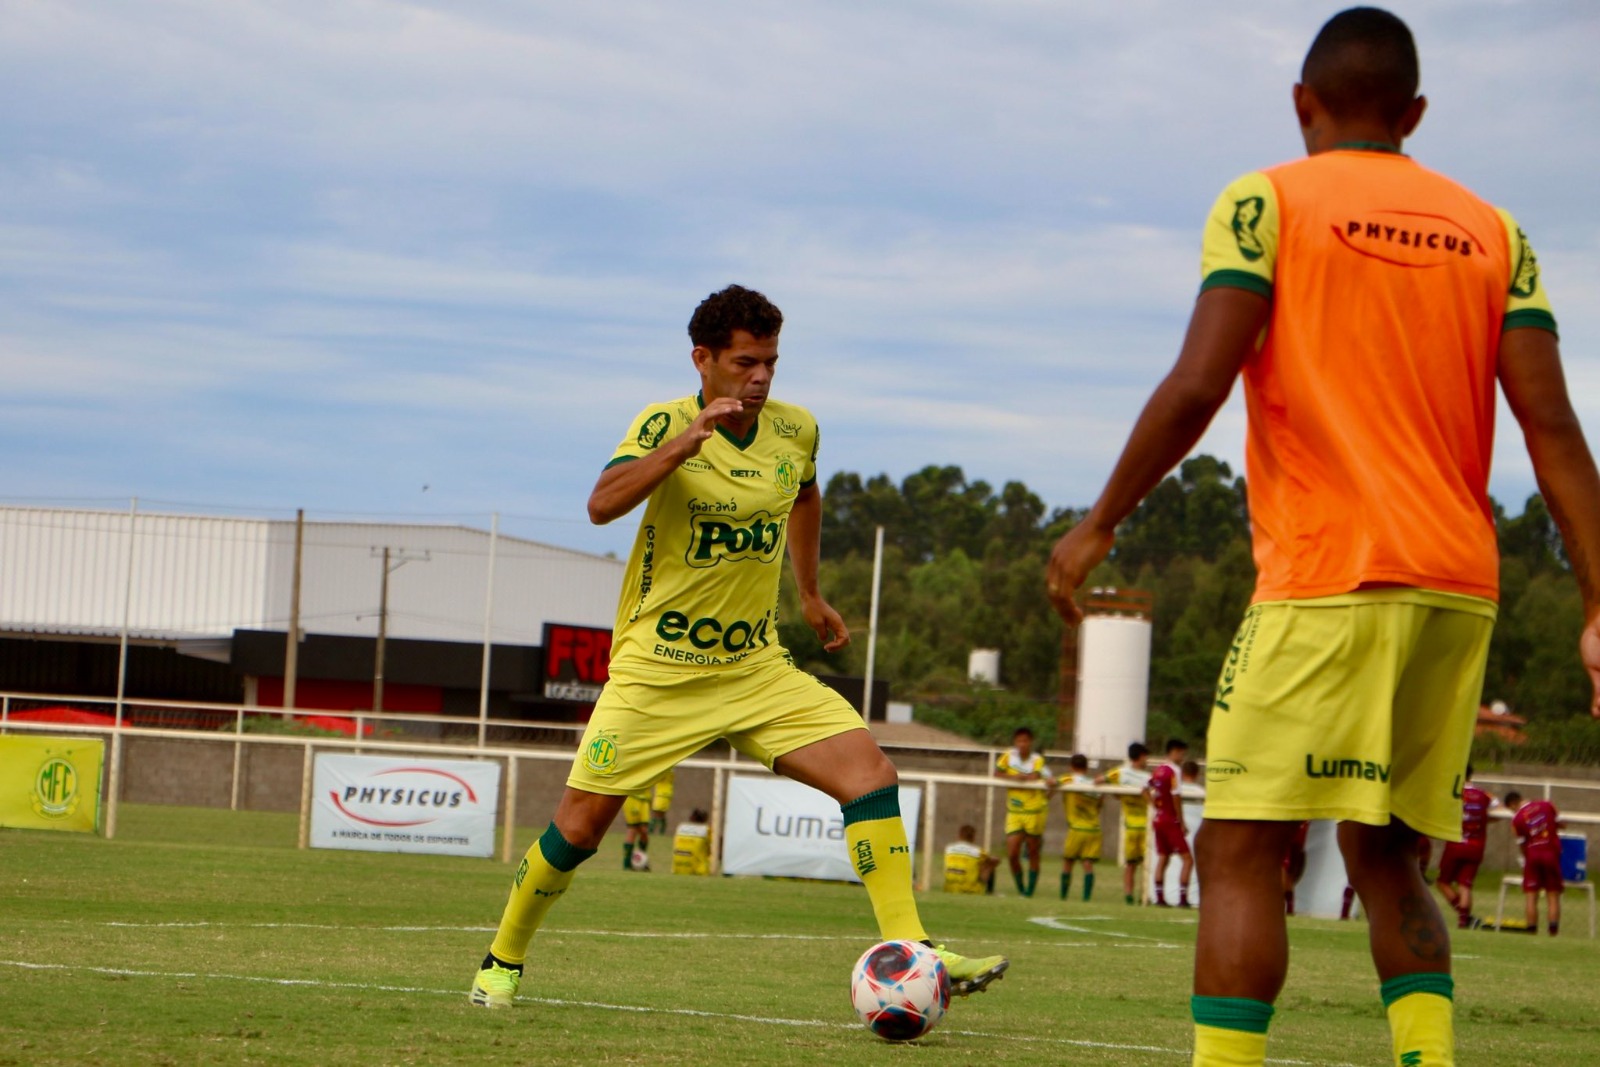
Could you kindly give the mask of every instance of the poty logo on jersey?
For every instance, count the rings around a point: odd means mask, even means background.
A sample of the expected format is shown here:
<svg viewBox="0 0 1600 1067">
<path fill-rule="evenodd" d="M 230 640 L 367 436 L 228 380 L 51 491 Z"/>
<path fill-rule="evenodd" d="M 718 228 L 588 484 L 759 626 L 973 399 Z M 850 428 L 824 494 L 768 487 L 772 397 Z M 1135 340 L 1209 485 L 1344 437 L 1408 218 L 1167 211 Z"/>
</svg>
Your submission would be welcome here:
<svg viewBox="0 0 1600 1067">
<path fill-rule="evenodd" d="M 723 518 L 703 513 L 692 514 L 690 518 L 691 536 L 685 559 L 689 566 L 697 568 L 712 567 L 723 561 L 736 562 L 751 560 L 769 564 L 776 559 L 783 542 L 786 516 L 774 516 L 763 510 L 748 518 Z"/>
<path fill-rule="evenodd" d="M 78 808 L 79 796 L 79 776 L 73 764 L 63 757 L 52 757 L 43 763 L 36 774 L 32 794 L 32 808 L 40 816 L 54 819 L 68 817 Z"/>
<path fill-rule="evenodd" d="M 1483 254 L 1485 246 L 1461 226 L 1448 219 L 1400 211 L 1377 211 L 1364 218 L 1352 219 L 1332 227 L 1335 237 L 1349 249 L 1364 256 L 1397 266 L 1411 268 L 1435 268 L 1460 257 Z"/>
<path fill-rule="evenodd" d="M 465 779 L 445 770 L 423 766 L 408 766 L 378 771 L 367 776 L 367 782 L 354 781 L 328 793 L 333 807 L 346 818 L 368 826 L 389 828 L 422 826 L 463 805 L 477 806 L 479 795 Z"/>
</svg>

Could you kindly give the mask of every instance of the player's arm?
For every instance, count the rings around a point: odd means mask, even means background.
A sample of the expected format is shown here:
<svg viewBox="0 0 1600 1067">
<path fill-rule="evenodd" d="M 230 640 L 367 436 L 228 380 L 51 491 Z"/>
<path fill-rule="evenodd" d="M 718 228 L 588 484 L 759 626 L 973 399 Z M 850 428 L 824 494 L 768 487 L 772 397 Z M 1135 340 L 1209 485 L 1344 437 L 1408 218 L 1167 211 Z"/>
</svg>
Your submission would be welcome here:
<svg viewBox="0 0 1600 1067">
<path fill-rule="evenodd" d="M 1085 519 L 1057 541 L 1047 569 L 1047 592 L 1058 613 L 1071 625 L 1080 621 L 1082 614 L 1072 595 L 1111 549 L 1116 528 L 1173 467 L 1193 449 L 1228 396 L 1244 362 L 1253 351 L 1271 308 L 1268 298 L 1248 289 L 1220 286 L 1200 293 L 1177 362 L 1148 400 L 1103 491 Z"/>
<path fill-rule="evenodd" d="M 738 398 L 718 398 L 705 405 L 688 428 L 647 455 L 607 467 L 596 482 L 588 502 L 588 513 L 592 524 L 603 525 L 625 515 L 642 502 L 684 461 L 697 455 L 703 445 L 712 435 L 718 419 L 738 413 L 743 405 Z"/>
<path fill-rule="evenodd" d="M 1568 559 L 1582 595 L 1586 624 L 1580 639 L 1580 656 L 1593 684 L 1591 715 L 1600 719 L 1600 477 L 1566 387 L 1556 335 L 1544 328 L 1526 327 L 1506 330 L 1501 337 L 1497 375 L 1512 411 L 1521 426 L 1542 496 L 1562 535 Z"/>
<path fill-rule="evenodd" d="M 789 515 L 788 550 L 792 569 L 801 601 L 802 615 L 828 652 L 835 652 L 847 645 L 851 634 L 839 613 L 821 597 L 818 582 L 822 508 L 822 496 L 815 481 L 799 490 Z"/>
</svg>

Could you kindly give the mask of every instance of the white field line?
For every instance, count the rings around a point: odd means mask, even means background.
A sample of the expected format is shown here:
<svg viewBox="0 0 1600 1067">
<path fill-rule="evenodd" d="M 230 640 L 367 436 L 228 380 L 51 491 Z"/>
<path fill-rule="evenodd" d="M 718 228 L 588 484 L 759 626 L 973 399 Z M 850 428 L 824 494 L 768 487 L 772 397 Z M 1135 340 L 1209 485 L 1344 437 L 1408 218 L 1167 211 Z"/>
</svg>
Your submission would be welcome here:
<svg viewBox="0 0 1600 1067">
<path fill-rule="evenodd" d="M 121 921 L 105 921 L 86 925 L 73 920 L 57 920 L 61 923 L 135 929 L 148 928 L 175 929 L 195 928 L 345 931 L 358 930 L 382 932 L 495 933 L 496 927 L 472 926 L 396 926 L 358 927 L 344 924 L 278 923 L 242 923 L 199 921 L 142 923 Z M 597 930 L 544 928 L 538 933 L 541 938 L 580 937 L 604 937 L 677 940 L 801 941 L 820 942 L 825 941 L 862 943 L 866 938 L 859 936 L 773 933 L 755 934 L 715 932 L 676 932 Z M 1007 941 L 1008 945 L 1061 948 L 1129 948 L 1174 950 L 1185 946 L 1152 938 L 1101 930 L 1072 928 L 1055 920 L 1036 920 L 1030 922 L 1053 929 L 1102 937 L 1128 938 L 1147 943 L 1137 945 L 1091 941 Z"/>
<path fill-rule="evenodd" d="M 463 990 L 425 987 L 219 973 L 157 971 L 21 961 L 0 959 L 0 966 L 24 970 L 102 974 L 115 976 L 176 980 L 236 981 L 277 986 L 436 995 L 465 998 Z M 715 1019 L 766 1025 L 837 1030 L 858 1030 L 860 1025 L 811 1019 L 795 1019 L 689 1009 L 615 1004 L 605 1002 L 522 996 L 520 1001 L 544 1006 Z M 1191 1055 L 1190 1050 L 1155 1046 L 1100 1042 L 1078 1039 L 944 1028 L 945 1033 L 991 1041 L 998 1040 L 1119 1051 L 1134 1051 L 1184 1057 Z M 1271 1059 L 1267 1062 L 1295 1067 L 1360 1067 L 1343 1063 L 1331 1064 L 1289 1059 Z"/>
</svg>

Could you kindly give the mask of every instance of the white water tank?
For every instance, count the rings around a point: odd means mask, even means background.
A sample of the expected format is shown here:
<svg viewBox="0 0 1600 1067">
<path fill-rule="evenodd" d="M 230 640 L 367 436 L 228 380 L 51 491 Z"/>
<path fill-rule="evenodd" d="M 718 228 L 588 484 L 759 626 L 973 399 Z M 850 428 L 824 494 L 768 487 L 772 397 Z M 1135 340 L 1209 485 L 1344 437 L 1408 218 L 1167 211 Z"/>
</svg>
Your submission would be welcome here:
<svg viewBox="0 0 1600 1067">
<path fill-rule="evenodd" d="M 1094 760 L 1123 760 L 1130 742 L 1145 740 L 1148 704 L 1151 633 L 1151 621 L 1147 618 L 1106 615 L 1087 615 L 1081 624 L 1078 639 L 1078 677 L 1074 749 Z"/>
<path fill-rule="evenodd" d="M 996 649 L 977 648 L 970 651 L 969 656 L 968 678 L 972 683 L 997 687 L 1000 683 L 1000 650 Z"/>
</svg>

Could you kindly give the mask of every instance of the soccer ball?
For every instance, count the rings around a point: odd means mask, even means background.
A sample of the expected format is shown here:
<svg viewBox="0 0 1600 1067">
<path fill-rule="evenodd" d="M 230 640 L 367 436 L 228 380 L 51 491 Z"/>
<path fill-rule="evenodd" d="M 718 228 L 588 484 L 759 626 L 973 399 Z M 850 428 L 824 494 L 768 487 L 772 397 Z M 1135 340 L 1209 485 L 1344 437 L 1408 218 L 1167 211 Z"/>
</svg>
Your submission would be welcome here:
<svg viewBox="0 0 1600 1067">
<path fill-rule="evenodd" d="M 932 949 L 914 941 L 898 940 L 879 943 L 866 951 L 857 961 L 852 972 L 851 993 L 854 1009 L 870 1031 L 883 1039 L 894 1042 L 915 1040 L 931 1031 L 944 1015 L 950 1001 L 950 979 L 944 963 Z"/>
<path fill-rule="evenodd" d="M 640 849 L 636 849 L 631 853 L 630 860 L 630 866 L 635 871 L 649 871 L 649 862 L 648 853 Z"/>
</svg>

